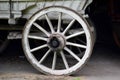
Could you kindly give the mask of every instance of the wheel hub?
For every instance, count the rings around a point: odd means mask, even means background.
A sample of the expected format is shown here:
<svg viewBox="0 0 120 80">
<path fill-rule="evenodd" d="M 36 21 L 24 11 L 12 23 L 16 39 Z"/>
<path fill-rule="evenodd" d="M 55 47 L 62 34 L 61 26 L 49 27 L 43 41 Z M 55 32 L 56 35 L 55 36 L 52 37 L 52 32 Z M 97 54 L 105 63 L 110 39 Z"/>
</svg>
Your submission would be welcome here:
<svg viewBox="0 0 120 80">
<path fill-rule="evenodd" d="M 54 50 L 52 51 L 57 51 L 63 49 L 65 46 L 65 42 L 66 42 L 64 37 L 60 34 L 56 33 L 57 34 L 52 34 L 48 40 L 48 42 L 47 42 L 50 49 Z"/>
</svg>

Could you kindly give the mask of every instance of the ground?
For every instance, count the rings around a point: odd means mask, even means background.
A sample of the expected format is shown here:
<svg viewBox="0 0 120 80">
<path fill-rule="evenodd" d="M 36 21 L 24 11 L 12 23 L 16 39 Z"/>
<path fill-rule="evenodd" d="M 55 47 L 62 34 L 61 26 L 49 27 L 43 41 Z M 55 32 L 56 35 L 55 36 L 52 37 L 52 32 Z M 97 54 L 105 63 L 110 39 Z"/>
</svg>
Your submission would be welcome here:
<svg viewBox="0 0 120 80">
<path fill-rule="evenodd" d="M 22 53 L 22 49 L 20 48 L 15 48 L 11 45 L 8 47 L 10 48 L 6 50 L 8 51 L 4 51 L 4 54 L 13 54 L 8 56 L 6 55 L 1 55 L 0 58 L 0 80 L 119 80 L 120 78 L 120 52 L 118 48 L 110 44 L 100 43 L 99 44 L 97 43 L 94 48 L 93 53 L 90 59 L 84 67 L 78 72 L 70 76 L 53 76 L 45 75 L 39 72 L 35 69 L 29 63 L 23 55 L 21 56 L 17 55 L 17 54 L 18 53 Z M 13 45 L 17 43 L 12 43 Z M 20 45 L 19 43 L 16 45 Z M 12 55 L 15 54 L 16 54 L 16 55 Z M 15 49 L 17 50 L 14 50 Z M 21 51 L 18 51 L 19 50 Z"/>
</svg>

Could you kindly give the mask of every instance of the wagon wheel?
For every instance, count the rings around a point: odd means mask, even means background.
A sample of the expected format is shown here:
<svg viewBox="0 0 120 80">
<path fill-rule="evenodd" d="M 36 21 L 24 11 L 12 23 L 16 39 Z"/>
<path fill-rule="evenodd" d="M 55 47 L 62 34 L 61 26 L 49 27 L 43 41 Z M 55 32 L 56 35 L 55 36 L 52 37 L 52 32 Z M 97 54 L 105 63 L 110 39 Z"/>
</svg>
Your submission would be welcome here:
<svg viewBox="0 0 120 80">
<path fill-rule="evenodd" d="M 118 47 L 120 47 L 120 38 L 118 34 L 114 31 L 113 30 L 113 35 L 115 42 Z"/>
<path fill-rule="evenodd" d="M 38 70 L 46 74 L 59 75 L 68 75 L 73 73 L 79 70 L 86 62 L 90 56 L 92 51 L 93 46 L 93 42 L 91 32 L 88 25 L 87 21 L 82 18 L 81 15 L 78 14 L 74 11 L 70 9 L 64 7 L 56 6 L 51 6 L 53 7 L 48 7 L 41 10 L 34 14 L 29 20 L 25 26 L 23 33 L 23 40 L 22 38 L 23 47 L 25 54 L 30 63 Z M 39 46 L 31 46 L 32 41 L 36 40 L 40 41 L 40 42 Z M 85 53 L 84 54 L 82 57 L 77 56 L 78 52 L 77 48 L 82 49 L 80 50 Z M 81 39 L 85 44 L 79 41 L 74 42 L 77 38 Z M 68 58 L 64 55 L 66 54 L 70 54 L 72 57 L 73 58 Z M 44 25 L 42 24 L 42 21 L 46 21 L 43 23 L 47 25 Z M 57 21 L 57 22 L 53 20 L 54 19 L 58 20 Z M 57 30 L 55 26 L 55 25 L 57 24 Z M 61 57 L 58 57 L 58 55 L 61 55 Z M 72 47 L 73 47 L 73 49 L 69 49 Z"/>
<path fill-rule="evenodd" d="M 7 38 L 8 32 L 6 31 L 0 31 L 0 36 L 1 34 L 0 39 L 0 53 L 2 53 L 5 49 L 9 43 L 9 40 Z"/>
</svg>

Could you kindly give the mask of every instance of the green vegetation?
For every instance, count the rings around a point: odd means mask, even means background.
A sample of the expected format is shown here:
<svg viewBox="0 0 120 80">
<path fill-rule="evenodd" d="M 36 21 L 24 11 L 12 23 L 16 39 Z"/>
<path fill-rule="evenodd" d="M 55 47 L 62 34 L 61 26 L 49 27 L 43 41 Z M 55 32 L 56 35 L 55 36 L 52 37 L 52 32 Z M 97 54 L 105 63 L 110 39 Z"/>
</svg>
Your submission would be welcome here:
<svg viewBox="0 0 120 80">
<path fill-rule="evenodd" d="M 77 77 L 72 80 L 82 80 L 78 77 Z"/>
</svg>

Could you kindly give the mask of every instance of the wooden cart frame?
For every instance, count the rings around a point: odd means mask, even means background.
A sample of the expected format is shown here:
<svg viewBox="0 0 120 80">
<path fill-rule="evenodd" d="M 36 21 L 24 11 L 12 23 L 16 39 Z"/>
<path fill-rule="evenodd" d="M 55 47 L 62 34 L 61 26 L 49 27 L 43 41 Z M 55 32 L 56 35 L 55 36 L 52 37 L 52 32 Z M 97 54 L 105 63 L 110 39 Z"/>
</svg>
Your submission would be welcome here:
<svg viewBox="0 0 120 80">
<path fill-rule="evenodd" d="M 57 75 L 68 75 L 72 74 L 82 68 L 90 56 L 92 52 L 93 46 L 95 41 L 94 38 L 95 36 L 93 27 L 90 22 L 89 17 L 85 12 L 86 9 L 89 4 L 92 3 L 92 0 L 0 0 L 0 19 L 8 19 L 8 23 L 11 24 L 16 24 L 16 20 L 20 18 L 28 19 L 27 20 L 27 22 L 23 29 L 22 36 L 21 35 L 22 41 L 23 49 L 28 60 L 37 70 L 46 74 Z M 8 38 L 17 38 L 21 36 L 13 32 L 8 35 Z M 9 37 L 9 36 L 13 36 L 11 37 Z"/>
</svg>

